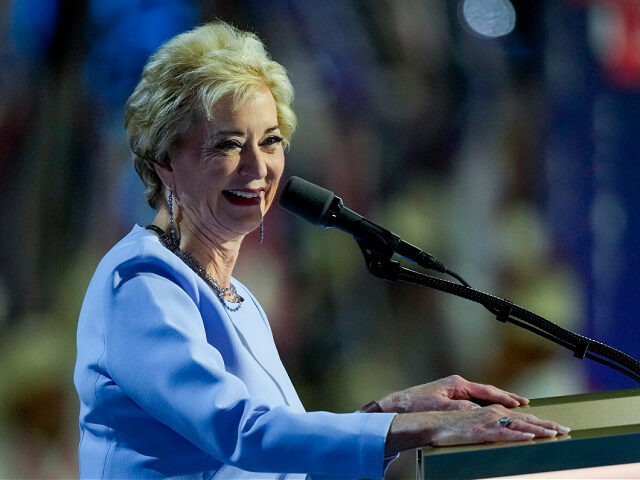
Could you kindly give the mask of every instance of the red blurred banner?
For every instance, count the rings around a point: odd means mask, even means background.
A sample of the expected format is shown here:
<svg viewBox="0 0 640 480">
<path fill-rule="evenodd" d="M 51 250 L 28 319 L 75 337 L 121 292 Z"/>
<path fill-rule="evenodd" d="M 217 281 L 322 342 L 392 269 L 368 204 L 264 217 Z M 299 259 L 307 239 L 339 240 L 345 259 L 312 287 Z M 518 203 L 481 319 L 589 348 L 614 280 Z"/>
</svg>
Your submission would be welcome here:
<svg viewBox="0 0 640 480">
<path fill-rule="evenodd" d="M 572 3 L 587 7 L 589 11 L 589 32 L 590 42 L 600 62 L 607 77 L 614 83 L 622 87 L 635 89 L 640 87 L 640 0 L 573 0 Z"/>
</svg>

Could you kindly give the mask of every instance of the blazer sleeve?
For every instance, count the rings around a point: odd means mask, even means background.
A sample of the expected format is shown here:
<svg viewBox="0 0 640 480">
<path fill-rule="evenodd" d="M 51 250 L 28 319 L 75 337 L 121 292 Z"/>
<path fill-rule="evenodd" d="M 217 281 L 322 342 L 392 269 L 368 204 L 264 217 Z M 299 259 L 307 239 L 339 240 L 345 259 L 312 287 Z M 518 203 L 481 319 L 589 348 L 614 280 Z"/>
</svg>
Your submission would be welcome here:
<svg viewBox="0 0 640 480">
<path fill-rule="evenodd" d="M 107 370 L 114 381 L 133 401 L 150 415 L 222 462 L 250 471 L 294 473 L 309 473 L 329 476 L 378 478 L 382 477 L 385 438 L 394 414 L 374 413 L 359 413 L 337 414 L 326 412 L 297 412 L 286 406 L 271 408 L 254 402 L 241 379 L 227 372 L 221 354 L 207 342 L 195 292 L 178 283 L 172 269 L 156 265 L 138 265 L 115 270 L 112 297 L 105 337 L 105 358 Z"/>
</svg>

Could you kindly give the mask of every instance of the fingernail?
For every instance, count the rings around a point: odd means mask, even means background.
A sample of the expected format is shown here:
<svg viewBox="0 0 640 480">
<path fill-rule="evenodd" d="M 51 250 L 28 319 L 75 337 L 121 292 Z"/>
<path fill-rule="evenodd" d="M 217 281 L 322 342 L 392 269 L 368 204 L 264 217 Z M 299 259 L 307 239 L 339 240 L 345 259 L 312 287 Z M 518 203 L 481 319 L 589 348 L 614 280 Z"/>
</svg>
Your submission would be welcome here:
<svg viewBox="0 0 640 480">
<path fill-rule="evenodd" d="M 535 437 L 535 434 L 528 432 L 523 432 L 522 435 L 523 438 L 526 438 L 531 439 Z"/>
<path fill-rule="evenodd" d="M 549 436 L 553 436 L 557 435 L 558 432 L 556 430 L 546 429 L 545 427 L 545 434 Z"/>
<path fill-rule="evenodd" d="M 571 429 L 570 428 L 565 426 L 559 425 L 557 429 L 559 433 L 565 434 L 571 431 Z"/>
<path fill-rule="evenodd" d="M 474 405 L 470 408 L 473 409 L 483 408 L 479 405 Z"/>
</svg>

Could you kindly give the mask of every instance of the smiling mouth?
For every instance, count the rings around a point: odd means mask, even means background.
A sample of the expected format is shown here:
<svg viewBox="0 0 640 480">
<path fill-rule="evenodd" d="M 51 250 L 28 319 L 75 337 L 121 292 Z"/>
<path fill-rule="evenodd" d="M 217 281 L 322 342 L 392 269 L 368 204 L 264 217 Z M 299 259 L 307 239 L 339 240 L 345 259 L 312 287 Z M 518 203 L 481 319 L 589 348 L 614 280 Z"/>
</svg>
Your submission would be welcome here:
<svg viewBox="0 0 640 480">
<path fill-rule="evenodd" d="M 235 205 L 246 206 L 259 205 L 261 201 L 262 197 L 262 191 L 228 190 L 223 190 L 222 193 L 227 200 L 231 203 Z"/>
</svg>

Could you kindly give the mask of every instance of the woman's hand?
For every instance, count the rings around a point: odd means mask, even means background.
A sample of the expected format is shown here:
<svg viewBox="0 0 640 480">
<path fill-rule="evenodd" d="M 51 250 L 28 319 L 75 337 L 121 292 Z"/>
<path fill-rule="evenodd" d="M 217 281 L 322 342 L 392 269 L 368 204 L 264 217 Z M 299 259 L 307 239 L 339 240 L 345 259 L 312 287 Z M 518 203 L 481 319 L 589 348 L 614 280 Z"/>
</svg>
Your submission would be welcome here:
<svg viewBox="0 0 640 480">
<path fill-rule="evenodd" d="M 507 392 L 493 386 L 470 382 L 457 375 L 453 375 L 436 381 L 389 394 L 377 402 L 384 412 L 406 413 L 449 410 L 466 410 L 479 407 L 478 402 L 485 404 L 498 404 L 507 407 L 517 407 L 530 403 L 527 399 L 516 394 Z"/>
<path fill-rule="evenodd" d="M 570 429 L 554 422 L 542 420 L 533 415 L 512 411 L 500 405 L 492 405 L 482 408 L 445 412 L 410 413 L 397 415 L 392 422 L 386 439 L 385 456 L 394 455 L 401 451 L 428 445 L 435 446 L 443 446 L 505 441 L 518 441 L 529 440 L 535 437 L 552 437 L 558 434 L 568 433 Z M 501 423 L 500 419 L 505 417 L 511 421 Z"/>
</svg>

